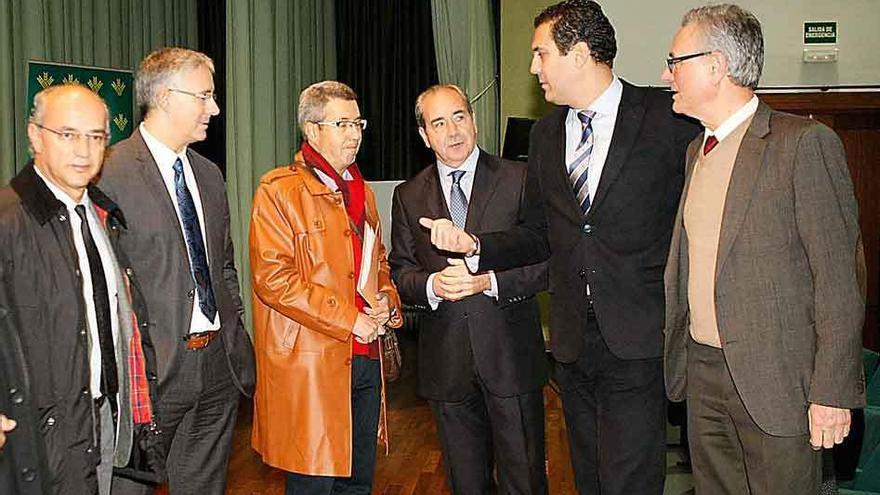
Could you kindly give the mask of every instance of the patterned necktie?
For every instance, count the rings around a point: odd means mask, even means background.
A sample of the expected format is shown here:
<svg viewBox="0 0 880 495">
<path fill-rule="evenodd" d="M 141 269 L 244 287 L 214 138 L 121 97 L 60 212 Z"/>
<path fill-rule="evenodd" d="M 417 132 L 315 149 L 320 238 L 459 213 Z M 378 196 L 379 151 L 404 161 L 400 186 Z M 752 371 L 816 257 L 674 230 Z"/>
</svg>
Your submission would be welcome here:
<svg viewBox="0 0 880 495">
<path fill-rule="evenodd" d="M 593 147 L 593 131 L 591 122 L 595 115 L 595 112 L 589 111 L 582 111 L 577 113 L 582 125 L 582 137 L 575 152 L 580 153 L 568 166 L 569 181 L 572 185 L 577 201 L 583 214 L 586 215 L 590 207 L 591 201 L 589 194 L 589 160 Z"/>
<path fill-rule="evenodd" d="M 709 135 L 704 144 L 703 151 L 704 156 L 708 154 L 719 142 L 717 138 L 713 135 Z"/>
<path fill-rule="evenodd" d="M 98 341 L 101 357 L 101 384 L 100 389 L 102 394 L 113 401 L 118 391 L 118 384 L 117 367 L 112 333 L 111 314 L 108 289 L 103 266 L 97 247 L 91 234 L 84 205 L 77 205 L 74 210 L 81 219 L 81 232 L 87 256 L 91 278 L 93 300 L 97 326 Z"/>
<path fill-rule="evenodd" d="M 197 288 L 200 309 L 209 321 L 213 321 L 217 311 L 214 293 L 212 287 L 204 242 L 194 201 L 186 183 L 181 159 L 177 158 L 174 164 L 174 180 L 176 196 L 183 226 L 189 256 L 192 275 Z"/>
<path fill-rule="evenodd" d="M 468 208 L 468 202 L 460 183 L 463 177 L 466 172 L 461 170 L 457 170 L 449 173 L 449 176 L 452 177 L 452 183 L 450 191 L 450 202 L 449 209 L 454 224 L 464 230 L 466 221 Z"/>
</svg>

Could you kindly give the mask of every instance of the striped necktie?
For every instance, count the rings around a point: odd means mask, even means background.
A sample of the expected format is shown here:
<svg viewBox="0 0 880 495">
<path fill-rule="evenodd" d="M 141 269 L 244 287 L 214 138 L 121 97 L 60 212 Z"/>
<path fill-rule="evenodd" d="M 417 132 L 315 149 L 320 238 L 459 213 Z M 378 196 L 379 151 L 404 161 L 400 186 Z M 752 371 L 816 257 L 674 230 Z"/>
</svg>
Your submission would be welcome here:
<svg viewBox="0 0 880 495">
<path fill-rule="evenodd" d="M 468 202 L 460 182 L 466 172 L 461 170 L 456 170 L 449 173 L 449 175 L 452 179 L 452 183 L 450 191 L 449 203 L 449 208 L 453 223 L 461 229 L 465 228 L 468 206 Z"/>
<path fill-rule="evenodd" d="M 589 161 L 593 146 L 593 131 L 591 123 L 596 113 L 586 110 L 577 113 L 582 125 L 582 137 L 576 149 L 577 156 L 568 166 L 569 181 L 572 185 L 576 198 L 581 210 L 584 215 L 589 211 L 591 200 L 589 194 Z"/>
</svg>

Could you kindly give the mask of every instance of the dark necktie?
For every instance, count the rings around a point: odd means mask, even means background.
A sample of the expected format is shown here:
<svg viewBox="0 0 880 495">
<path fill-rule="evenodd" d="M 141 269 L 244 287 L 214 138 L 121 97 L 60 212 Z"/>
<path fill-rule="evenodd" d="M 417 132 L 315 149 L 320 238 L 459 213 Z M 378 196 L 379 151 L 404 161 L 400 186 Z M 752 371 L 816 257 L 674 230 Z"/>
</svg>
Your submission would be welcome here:
<svg viewBox="0 0 880 495">
<path fill-rule="evenodd" d="M 452 178 L 452 183 L 450 191 L 450 212 L 454 224 L 464 230 L 466 221 L 468 206 L 468 202 L 461 186 L 460 182 L 466 171 L 457 170 L 449 173 Z"/>
<path fill-rule="evenodd" d="M 592 129 L 591 122 L 595 115 L 595 112 L 589 111 L 582 111 L 577 113 L 582 125 L 582 136 L 576 151 L 579 155 L 568 165 L 569 180 L 572 185 L 577 201 L 583 214 L 587 213 L 590 207 L 591 202 L 589 194 L 589 159 L 593 148 Z"/>
<path fill-rule="evenodd" d="M 107 284 L 103 265 L 97 248 L 91 233 L 84 205 L 76 205 L 75 211 L 81 219 L 81 231 L 89 265 L 89 270 L 91 275 L 92 293 L 96 318 L 101 360 L 102 377 L 101 382 L 101 393 L 112 401 L 118 391 L 118 379 L 111 323 L 111 314 Z"/>
<path fill-rule="evenodd" d="M 200 309 L 209 321 L 213 321 L 217 311 L 214 293 L 212 287 L 205 246 L 194 201 L 186 183 L 181 159 L 177 158 L 173 166 L 174 174 L 175 191 L 182 222 L 189 256 L 192 275 L 197 288 Z"/>
<path fill-rule="evenodd" d="M 703 151 L 703 156 L 707 155 L 711 151 L 712 151 L 719 142 L 717 138 L 713 135 L 709 135 L 704 144 Z"/>
</svg>

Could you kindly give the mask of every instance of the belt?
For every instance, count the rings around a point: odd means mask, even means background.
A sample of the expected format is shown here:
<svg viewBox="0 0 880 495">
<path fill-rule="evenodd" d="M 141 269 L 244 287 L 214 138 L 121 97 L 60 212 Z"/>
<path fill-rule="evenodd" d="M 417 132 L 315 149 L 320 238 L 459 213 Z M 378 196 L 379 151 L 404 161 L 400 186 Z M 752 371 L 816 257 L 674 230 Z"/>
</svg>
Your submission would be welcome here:
<svg viewBox="0 0 880 495">
<path fill-rule="evenodd" d="M 187 350 L 199 350 L 206 347 L 219 335 L 219 331 L 215 330 L 189 334 L 185 339 Z"/>
</svg>

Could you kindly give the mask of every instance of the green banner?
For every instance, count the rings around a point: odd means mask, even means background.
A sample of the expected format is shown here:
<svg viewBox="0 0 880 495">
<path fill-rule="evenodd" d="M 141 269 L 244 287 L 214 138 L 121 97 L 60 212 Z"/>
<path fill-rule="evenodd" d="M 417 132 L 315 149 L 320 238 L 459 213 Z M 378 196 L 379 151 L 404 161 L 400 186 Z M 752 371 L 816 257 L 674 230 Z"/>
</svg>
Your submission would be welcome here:
<svg viewBox="0 0 880 495">
<path fill-rule="evenodd" d="M 28 82 L 27 117 L 31 111 L 34 96 L 41 90 L 53 85 L 68 83 L 79 83 L 89 88 L 103 98 L 109 109 L 111 135 L 109 145 L 129 136 L 132 132 L 134 123 L 133 108 L 133 92 L 134 88 L 132 71 L 34 61 L 28 61 Z"/>
</svg>

